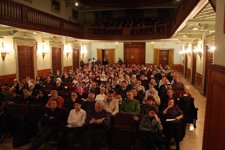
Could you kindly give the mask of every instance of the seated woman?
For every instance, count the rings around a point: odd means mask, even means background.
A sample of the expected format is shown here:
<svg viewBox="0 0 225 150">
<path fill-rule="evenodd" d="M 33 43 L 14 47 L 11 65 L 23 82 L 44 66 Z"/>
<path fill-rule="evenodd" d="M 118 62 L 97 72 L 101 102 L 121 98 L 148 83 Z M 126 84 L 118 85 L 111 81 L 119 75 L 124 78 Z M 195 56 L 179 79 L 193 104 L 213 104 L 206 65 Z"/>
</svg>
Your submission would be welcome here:
<svg viewBox="0 0 225 150">
<path fill-rule="evenodd" d="M 58 138 L 57 145 L 58 143 L 57 150 L 72 150 L 73 148 L 73 144 L 75 136 L 76 138 L 80 138 L 81 133 L 82 135 L 83 130 L 82 126 L 84 125 L 86 117 L 86 112 L 82 109 L 81 108 L 82 102 L 80 101 L 75 101 L 74 104 L 74 109 L 70 110 L 70 111 L 67 122 L 68 123 L 65 129 L 58 135 Z"/>
<path fill-rule="evenodd" d="M 43 126 L 39 131 L 36 136 L 33 140 L 31 144 L 31 146 L 29 150 L 38 150 L 41 145 L 48 139 L 49 139 L 54 132 L 62 125 L 63 115 L 62 111 L 59 107 L 58 109 L 58 100 L 56 99 L 51 99 L 49 102 L 50 107 L 47 107 L 44 113 L 43 120 Z"/>
<path fill-rule="evenodd" d="M 183 120 L 182 122 L 183 117 L 183 113 L 177 104 L 176 106 L 173 98 L 170 98 L 168 102 L 168 103 L 167 107 L 162 111 L 164 120 L 165 118 L 164 127 L 164 132 L 166 136 L 166 150 L 169 150 L 169 146 L 170 140 L 173 136 L 174 137 L 176 142 L 176 150 L 180 150 L 179 143 L 183 137 L 183 132 L 184 134 L 183 127 Z"/>
<path fill-rule="evenodd" d="M 186 85 L 184 94 L 180 97 L 179 104 L 180 107 L 184 114 L 184 119 L 185 123 L 192 123 L 190 124 L 194 123 L 194 120 L 197 119 L 196 114 L 196 108 L 194 104 L 194 99 L 189 92 L 190 88 L 191 87 L 187 86 Z"/>
<path fill-rule="evenodd" d="M 157 115 L 156 110 L 153 108 L 152 107 L 149 111 L 148 115 L 145 115 L 142 119 L 139 126 L 140 135 L 140 139 L 142 143 L 144 150 L 155 150 L 157 145 L 159 145 L 161 140 L 160 135 L 162 132 L 163 128 L 160 120 L 158 116 Z"/>
</svg>

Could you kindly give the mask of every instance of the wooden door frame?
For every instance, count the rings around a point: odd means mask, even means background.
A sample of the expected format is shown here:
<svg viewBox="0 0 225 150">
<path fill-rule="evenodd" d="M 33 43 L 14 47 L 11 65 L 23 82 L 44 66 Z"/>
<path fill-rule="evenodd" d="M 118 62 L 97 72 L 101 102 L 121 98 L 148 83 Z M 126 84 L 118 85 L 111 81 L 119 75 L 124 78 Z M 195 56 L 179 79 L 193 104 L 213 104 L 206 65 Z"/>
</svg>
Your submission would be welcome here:
<svg viewBox="0 0 225 150">
<path fill-rule="evenodd" d="M 102 57 L 103 59 L 102 54 L 102 52 L 106 50 L 108 51 L 110 55 L 112 55 L 110 58 L 109 60 L 108 58 L 108 61 L 111 60 L 112 57 L 112 62 L 113 60 L 112 64 L 116 63 L 115 62 L 115 48 L 106 48 L 108 49 L 100 48 L 102 49 L 98 48 L 97 51 L 97 56 L 96 60 L 99 59 L 100 59 L 101 64 L 102 62 Z"/>
<path fill-rule="evenodd" d="M 144 47 L 143 45 L 144 51 L 144 66 L 146 63 L 146 42 L 130 42 L 130 45 L 133 45 L 129 47 L 129 43 L 124 42 L 123 47 L 123 51 L 124 61 L 125 65 L 128 61 L 127 60 L 126 51 L 125 53 L 125 48 L 143 48 L 139 45 L 142 45 L 139 43 L 144 43 Z"/>
<path fill-rule="evenodd" d="M 18 46 L 28 46 L 33 47 L 33 52 L 34 68 L 33 72 L 34 70 L 34 79 L 36 78 L 37 74 L 37 41 L 36 41 L 33 39 L 25 39 L 13 38 L 13 46 L 15 51 L 16 63 L 16 78 L 19 79 L 19 68 L 18 53 Z"/>
<path fill-rule="evenodd" d="M 159 54 L 160 50 L 168 50 L 168 65 L 172 68 L 174 64 L 174 49 L 170 48 L 166 49 L 155 48 L 154 51 L 154 59 L 153 57 L 154 61 L 154 65 L 155 63 L 158 67 L 160 63 L 159 60 Z"/>
<path fill-rule="evenodd" d="M 192 85 L 194 85 L 195 87 L 196 83 L 196 73 L 197 71 L 196 70 L 197 66 L 196 68 L 197 62 L 197 55 L 198 54 L 194 53 L 192 55 L 192 77 L 191 81 Z"/>
<path fill-rule="evenodd" d="M 64 46 L 62 42 L 50 42 L 49 45 L 50 43 L 51 56 L 52 54 L 52 48 L 55 47 L 61 48 L 61 68 L 60 73 L 63 73 L 64 63 L 64 58 L 63 60 L 64 56 L 63 58 L 64 52 Z M 51 60 L 51 72 L 53 72 L 53 70 L 52 57 L 50 58 Z"/>
<path fill-rule="evenodd" d="M 75 70 L 74 63 L 73 64 L 74 58 L 74 49 L 78 49 L 78 59 L 79 57 L 78 64 L 78 69 L 80 65 L 80 59 L 81 61 L 80 54 L 80 47 L 72 47 L 72 69 Z"/>
<path fill-rule="evenodd" d="M 185 64 L 184 68 L 185 76 L 186 80 L 187 78 L 187 71 L 188 65 L 187 67 L 188 63 L 188 54 L 185 54 L 184 58 L 185 56 L 184 60 Z"/>
</svg>

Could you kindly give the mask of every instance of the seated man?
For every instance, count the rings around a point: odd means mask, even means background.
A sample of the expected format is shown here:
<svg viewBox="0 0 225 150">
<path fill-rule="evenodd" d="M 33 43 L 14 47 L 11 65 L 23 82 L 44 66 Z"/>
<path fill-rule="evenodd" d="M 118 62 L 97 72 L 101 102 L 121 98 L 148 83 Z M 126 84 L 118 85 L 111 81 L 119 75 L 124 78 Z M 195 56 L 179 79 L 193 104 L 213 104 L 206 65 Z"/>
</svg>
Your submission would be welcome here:
<svg viewBox="0 0 225 150">
<path fill-rule="evenodd" d="M 168 103 L 167 107 L 163 110 L 163 116 L 165 120 L 164 129 L 166 130 L 164 130 L 166 137 L 166 150 L 170 150 L 169 149 L 170 144 L 169 146 L 170 140 L 173 136 L 174 137 L 176 142 L 176 150 L 180 150 L 179 143 L 182 139 L 184 135 L 184 131 L 182 119 L 183 119 L 183 113 L 179 107 L 180 106 L 176 105 L 173 98 L 170 98 L 168 102 Z"/>
<path fill-rule="evenodd" d="M 148 114 L 149 112 L 149 110 L 154 109 L 158 115 L 159 110 L 157 104 L 156 105 L 155 100 L 153 96 L 148 96 L 146 100 L 145 99 L 145 104 L 142 105 L 141 110 L 141 114 L 142 116 Z"/>
<path fill-rule="evenodd" d="M 105 110 L 110 113 L 114 116 L 119 112 L 119 102 L 118 100 L 114 98 L 114 92 L 111 90 L 109 91 L 108 92 L 107 98 L 104 102 L 105 106 Z"/>
<path fill-rule="evenodd" d="M 51 99 L 49 103 L 49 108 L 46 108 L 43 118 L 43 126 L 39 131 L 36 136 L 33 140 L 31 144 L 31 146 L 29 150 L 38 150 L 38 149 L 46 140 L 50 138 L 53 133 L 59 128 L 63 121 L 63 114 L 60 108 L 58 108 L 58 100 L 56 99 Z"/>
<path fill-rule="evenodd" d="M 71 110 L 68 117 L 67 123 L 68 123 L 65 130 L 60 134 L 59 133 L 58 140 L 58 145 L 57 149 L 60 150 L 72 150 L 73 146 L 74 138 L 79 136 L 81 135 L 83 130 L 82 127 L 84 125 L 86 118 L 86 112 L 82 109 L 81 108 L 82 102 L 80 101 L 75 101 L 74 104 L 74 109 Z"/>
<path fill-rule="evenodd" d="M 58 102 L 58 107 L 61 108 L 64 106 L 64 101 L 63 97 L 59 96 L 57 91 L 56 90 L 52 90 L 51 92 L 51 96 L 46 105 L 46 107 L 50 107 L 50 102 L 52 99 L 56 99 Z"/>
<path fill-rule="evenodd" d="M 143 117 L 141 121 L 139 126 L 140 134 L 140 138 L 143 145 L 144 150 L 154 150 L 157 144 L 158 145 L 159 145 L 161 140 L 160 137 L 161 132 L 162 134 L 162 130 L 163 128 L 160 119 L 158 117 L 156 112 L 154 108 L 151 108 L 149 111 L 149 113 Z"/>
<path fill-rule="evenodd" d="M 130 91 L 129 91 L 125 94 L 127 94 L 127 99 L 123 101 L 121 106 L 120 108 L 120 112 L 125 112 L 135 115 L 139 115 L 140 113 L 140 104 L 138 100 L 137 102 L 137 100 L 133 98 L 133 93 Z"/>
<path fill-rule="evenodd" d="M 111 114 L 106 112 L 104 109 L 104 104 L 101 102 L 96 102 L 94 111 L 90 112 L 87 116 L 86 123 L 87 127 L 86 131 L 83 136 L 83 139 L 81 145 L 81 149 L 84 150 L 100 150 L 102 140 L 110 121 L 110 116 Z"/>
</svg>

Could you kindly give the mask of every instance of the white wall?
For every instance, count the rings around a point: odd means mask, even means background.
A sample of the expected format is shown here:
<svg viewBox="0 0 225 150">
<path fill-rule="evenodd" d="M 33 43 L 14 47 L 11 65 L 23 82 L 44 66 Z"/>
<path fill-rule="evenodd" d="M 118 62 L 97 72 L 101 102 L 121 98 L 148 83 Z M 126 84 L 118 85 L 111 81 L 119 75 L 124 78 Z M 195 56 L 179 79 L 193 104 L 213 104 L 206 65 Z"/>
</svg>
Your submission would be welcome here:
<svg viewBox="0 0 225 150">
<path fill-rule="evenodd" d="M 225 44 L 224 39 L 225 41 L 224 24 L 224 9 L 225 1 L 223 0 L 221 0 L 217 2 L 216 11 L 216 25 L 215 42 L 216 48 L 217 48 L 214 54 L 214 63 L 220 65 L 225 66 L 225 62 L 224 58 L 225 54 L 224 47 L 225 49 Z"/>
<path fill-rule="evenodd" d="M 118 42 L 118 44 L 117 44 L 114 42 L 101 42 L 95 41 L 91 43 L 91 57 L 97 58 L 97 49 L 115 49 L 115 63 L 117 62 L 120 57 L 124 62 L 124 46 L 123 42 Z"/>
<path fill-rule="evenodd" d="M 169 41 L 165 41 L 161 42 L 154 42 L 153 46 L 152 47 L 148 47 L 149 49 L 153 49 L 152 51 L 155 49 L 174 49 L 174 64 L 182 64 L 182 58 L 180 54 L 179 53 L 180 50 L 182 50 L 182 45 L 178 43 Z M 150 58 L 146 59 L 146 63 L 148 61 L 152 61 L 148 59 Z M 152 59 L 154 56 L 154 52 L 152 52 L 153 54 L 152 55 Z M 154 60 L 153 61 L 154 63 Z"/>
<path fill-rule="evenodd" d="M 145 61 L 148 65 L 149 63 L 152 64 L 154 63 L 154 50 L 153 45 L 155 45 L 151 42 L 146 42 L 146 46 Z"/>
<path fill-rule="evenodd" d="M 51 50 L 50 45 L 49 41 L 45 41 L 43 42 L 41 38 L 39 37 L 35 37 L 35 39 L 37 42 L 37 70 L 51 69 L 52 67 L 52 48 Z M 43 44 L 44 44 L 44 49 L 46 52 L 44 59 L 42 56 Z"/>
<path fill-rule="evenodd" d="M 204 70 L 203 65 L 203 54 L 202 56 L 198 55 L 197 54 L 196 60 L 197 58 L 196 63 L 196 72 L 202 75 L 203 75 L 203 68 Z"/>
<path fill-rule="evenodd" d="M 13 38 L 9 36 L 5 36 L 4 38 L 0 39 L 0 49 L 2 46 L 2 42 L 4 43 L 4 47 L 9 51 L 9 54 L 7 54 L 4 61 L 3 61 L 1 57 L 0 56 L 0 75 L 15 74 L 16 74 L 16 57 L 15 50 L 13 46 Z M 1 56 L 1 53 L 0 55 Z"/>
</svg>

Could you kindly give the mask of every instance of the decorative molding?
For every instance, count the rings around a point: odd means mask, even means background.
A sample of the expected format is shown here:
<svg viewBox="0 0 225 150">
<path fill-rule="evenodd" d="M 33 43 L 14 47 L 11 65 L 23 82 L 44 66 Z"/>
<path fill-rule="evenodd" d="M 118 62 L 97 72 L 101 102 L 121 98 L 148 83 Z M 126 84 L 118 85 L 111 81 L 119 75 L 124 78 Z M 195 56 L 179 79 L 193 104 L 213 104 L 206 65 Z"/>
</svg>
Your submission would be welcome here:
<svg viewBox="0 0 225 150">
<path fill-rule="evenodd" d="M 14 79 L 16 78 L 16 74 L 7 74 L 9 75 L 4 75 L 0 76 L 0 85 L 5 84 L 11 84 Z"/>
</svg>

